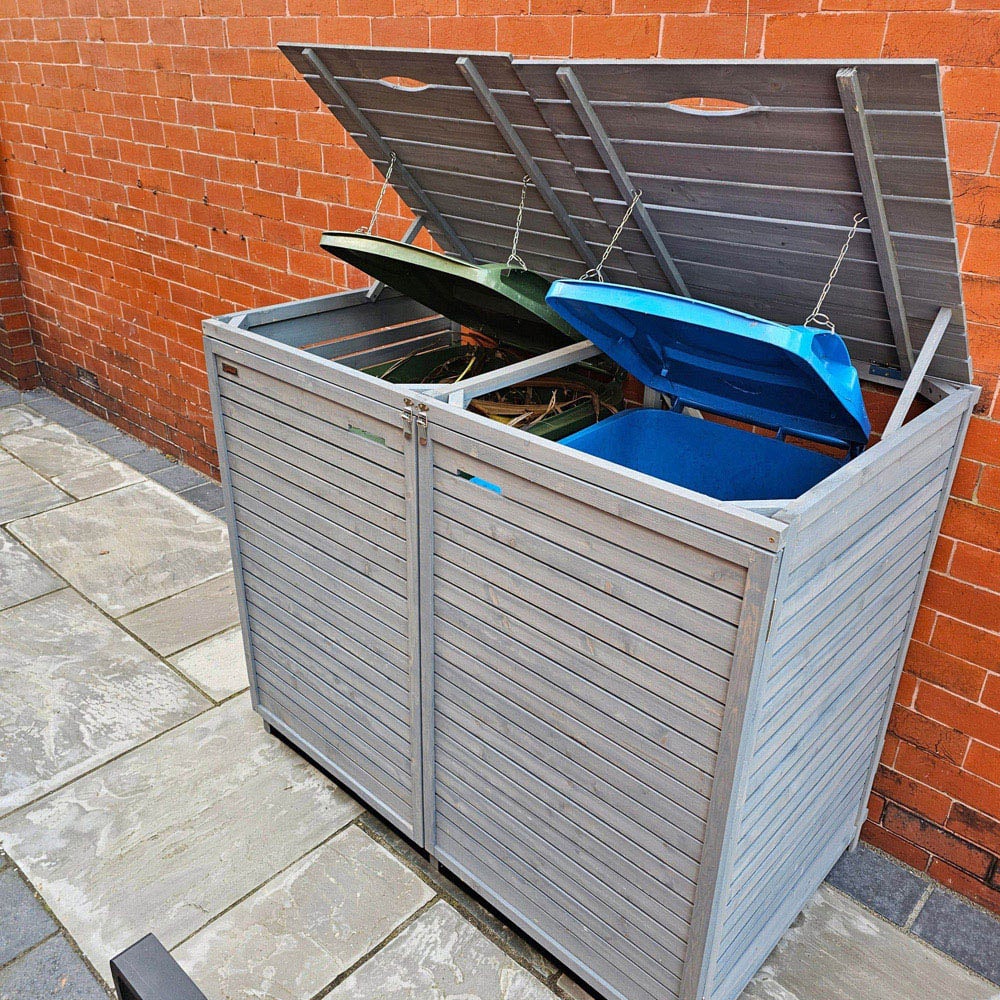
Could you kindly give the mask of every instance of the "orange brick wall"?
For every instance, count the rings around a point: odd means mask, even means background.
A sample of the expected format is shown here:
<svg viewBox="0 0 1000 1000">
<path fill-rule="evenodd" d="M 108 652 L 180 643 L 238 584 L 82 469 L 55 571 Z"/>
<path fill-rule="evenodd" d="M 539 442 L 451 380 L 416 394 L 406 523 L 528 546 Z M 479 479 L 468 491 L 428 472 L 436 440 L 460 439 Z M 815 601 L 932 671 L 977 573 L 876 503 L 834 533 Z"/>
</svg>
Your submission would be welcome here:
<svg viewBox="0 0 1000 1000">
<path fill-rule="evenodd" d="M 2 193 L 0 193 L 0 378 L 22 390 L 34 387 L 38 379 L 38 374 L 33 339 L 25 301 L 23 296 L 11 230 L 2 203 Z"/>
<path fill-rule="evenodd" d="M 344 287 L 345 269 L 316 249 L 318 230 L 362 225 L 379 189 L 370 166 L 273 48 L 278 41 L 500 49 L 526 55 L 718 57 L 936 57 L 940 59 L 976 379 L 983 388 L 921 611 L 865 832 L 869 840 L 1000 912 L 1000 408 L 996 395 L 1000 362 L 1000 153 L 1000 0 L 752 0 L 748 16 L 745 0 L 674 0 L 662 14 L 654 0 L 43 0 L 19 0 L 17 16 L 0 19 L 0 177 L 44 381 L 174 455 L 205 469 L 215 469 L 200 329 L 201 317 Z M 872 396 L 877 421 L 885 418 L 886 396 Z M 381 232 L 401 233 L 403 220 L 387 220 Z M 78 367 L 96 376 L 97 390 L 82 381 Z"/>
</svg>

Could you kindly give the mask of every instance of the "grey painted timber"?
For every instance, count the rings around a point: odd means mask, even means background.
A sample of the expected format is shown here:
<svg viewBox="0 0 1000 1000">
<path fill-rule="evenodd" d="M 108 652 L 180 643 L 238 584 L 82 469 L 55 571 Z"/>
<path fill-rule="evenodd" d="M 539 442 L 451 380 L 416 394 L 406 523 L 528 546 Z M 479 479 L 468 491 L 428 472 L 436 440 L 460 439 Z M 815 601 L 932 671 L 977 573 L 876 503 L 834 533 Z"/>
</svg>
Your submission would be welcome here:
<svg viewBox="0 0 1000 1000">
<path fill-rule="evenodd" d="M 524 170 L 546 179 L 530 189 L 520 247 L 553 274 L 577 275 L 608 241 L 630 190 L 642 188 L 644 207 L 607 264 L 609 278 L 663 288 L 674 266 L 692 295 L 776 317 L 808 312 L 855 211 L 876 196 L 884 211 L 884 227 L 859 233 L 826 308 L 841 319 L 857 370 L 901 389 L 902 407 L 884 438 L 798 499 L 745 504 L 715 501 L 468 412 L 468 399 L 527 374 L 556 371 L 594 349 L 585 344 L 470 380 L 469 387 L 388 385 L 360 368 L 462 336 L 450 322 L 380 286 L 206 320 L 206 352 L 254 705 L 264 719 L 528 933 L 599 994 L 618 1000 L 734 1000 L 859 830 L 913 622 L 973 403 L 944 146 L 936 64 L 923 61 L 714 63 L 553 61 L 518 63 L 494 54 L 283 46 L 286 54 L 382 170 L 393 153 L 407 169 L 399 193 L 443 241 L 449 228 L 477 259 L 505 259 Z M 836 72 L 853 69 L 869 138 L 864 166 L 855 161 Z M 664 105 L 689 96 L 743 101 L 744 110 L 715 118 Z M 896 348 L 901 316 L 911 336 L 915 365 Z M 917 418 L 901 420 L 917 392 L 930 404 Z M 884 290 L 886 240 L 898 288 Z"/>
</svg>

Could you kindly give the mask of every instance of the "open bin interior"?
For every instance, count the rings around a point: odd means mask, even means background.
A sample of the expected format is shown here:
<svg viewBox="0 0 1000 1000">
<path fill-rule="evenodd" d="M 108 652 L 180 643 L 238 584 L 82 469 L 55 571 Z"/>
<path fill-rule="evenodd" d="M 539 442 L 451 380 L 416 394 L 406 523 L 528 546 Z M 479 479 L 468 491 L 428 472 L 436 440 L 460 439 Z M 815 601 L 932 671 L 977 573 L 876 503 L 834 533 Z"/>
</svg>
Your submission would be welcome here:
<svg viewBox="0 0 1000 1000">
<path fill-rule="evenodd" d="M 801 323 L 816 303 L 849 232 L 857 231 L 824 303 L 860 377 L 902 389 L 943 308 L 950 313 L 918 383 L 921 393 L 941 399 L 940 384 L 969 382 L 970 374 L 937 67 L 933 61 L 732 62 L 516 60 L 502 54 L 283 44 L 282 50 L 452 261 L 484 266 L 507 259 L 517 226 L 517 250 L 529 268 L 549 279 L 574 279 L 601 263 L 608 282 L 683 295 L 790 325 Z M 774 456 L 776 493 L 788 495 L 831 467 L 819 445 L 737 438 L 721 430 L 695 427 L 691 436 L 717 435 L 723 466 L 754 468 Z M 692 426 L 669 416 L 617 417 L 614 408 L 598 407 L 598 427 L 636 426 L 634 466 L 656 469 L 643 442 L 668 427 L 678 448 L 676 429 Z M 393 369 L 392 349 L 367 348 L 344 363 L 377 358 L 376 374 L 424 380 L 409 358 Z M 461 406 L 483 396 L 479 393 L 434 391 L 430 394 Z M 659 408 L 661 396 L 650 389 L 646 403 Z M 749 481 L 742 495 L 763 492 Z M 781 425 L 750 419 L 757 428 Z"/>
</svg>

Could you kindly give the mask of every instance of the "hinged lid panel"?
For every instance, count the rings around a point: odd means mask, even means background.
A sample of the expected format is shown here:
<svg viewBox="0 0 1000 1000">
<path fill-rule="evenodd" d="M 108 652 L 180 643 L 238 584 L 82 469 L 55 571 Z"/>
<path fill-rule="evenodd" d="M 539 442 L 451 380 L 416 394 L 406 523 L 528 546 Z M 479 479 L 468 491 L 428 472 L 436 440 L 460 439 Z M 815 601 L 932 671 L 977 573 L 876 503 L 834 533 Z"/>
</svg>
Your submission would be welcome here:
<svg viewBox="0 0 1000 1000">
<path fill-rule="evenodd" d="M 970 373 L 937 65 L 934 61 L 758 61 L 736 62 L 516 60 L 497 54 L 285 45 L 282 49 L 382 172 L 396 153 L 392 184 L 446 251 L 469 260 L 495 262 L 507 259 L 523 175 L 531 178 L 519 251 L 531 268 L 552 277 L 576 278 L 600 257 L 636 191 L 642 196 L 603 272 L 609 281 L 684 294 L 790 325 L 802 322 L 814 305 L 857 212 L 866 215 L 825 304 L 862 375 L 873 365 L 908 371 L 940 306 L 953 308 L 952 321 L 928 373 L 935 377 L 968 382 Z"/>
<path fill-rule="evenodd" d="M 537 352 L 554 350 L 580 337 L 544 300 L 550 283 L 535 272 L 501 264 L 473 264 L 453 259 L 432 251 L 361 233 L 329 232 L 321 237 L 321 246 L 379 281 L 463 326 L 489 334 L 499 341 Z"/>
</svg>

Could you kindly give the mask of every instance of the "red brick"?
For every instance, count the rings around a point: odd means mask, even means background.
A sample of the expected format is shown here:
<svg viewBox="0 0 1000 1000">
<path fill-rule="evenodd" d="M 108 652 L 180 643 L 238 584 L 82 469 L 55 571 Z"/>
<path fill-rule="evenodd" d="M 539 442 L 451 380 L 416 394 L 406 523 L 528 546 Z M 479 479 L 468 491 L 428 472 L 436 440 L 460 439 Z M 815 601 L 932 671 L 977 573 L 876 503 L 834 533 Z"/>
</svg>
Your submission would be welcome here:
<svg viewBox="0 0 1000 1000">
<path fill-rule="evenodd" d="M 971 582 L 994 591 L 1000 590 L 1000 551 L 978 547 L 964 542 L 957 542 L 949 573 L 953 577 Z"/>
<path fill-rule="evenodd" d="M 988 509 L 958 500 L 952 500 L 948 504 L 942 526 L 942 532 L 951 537 L 988 548 L 1000 548 L 1000 514 L 996 510 Z M 993 427 L 998 425 L 982 420 L 983 424 Z M 978 422 L 973 418 L 973 424 Z"/>
<path fill-rule="evenodd" d="M 995 710 L 1000 710 L 1000 674 L 995 673 L 991 673 L 987 678 L 980 700 L 986 706 Z M 1000 642 L 1000 637 L 995 638 Z"/>
<path fill-rule="evenodd" d="M 990 631 L 1000 631 L 1000 594 L 975 587 L 969 584 L 932 572 L 928 577 L 923 597 L 923 601 L 926 605 L 952 617 L 956 617 Z"/>
<path fill-rule="evenodd" d="M 972 845 L 937 825 L 930 823 L 918 816 L 900 808 L 892 803 L 888 803 L 883 816 L 883 826 L 891 832 L 980 879 L 985 879 L 991 868 L 993 857 L 983 850 Z"/>
<path fill-rule="evenodd" d="M 994 509 L 1000 509 L 1000 466 L 984 466 L 976 494 L 976 499 L 979 504 Z"/>
<path fill-rule="evenodd" d="M 931 755 L 907 743 L 901 743 L 897 755 L 895 767 L 900 773 L 931 788 L 938 789 L 953 800 L 960 801 L 995 818 L 1000 818 L 1000 797 L 997 786 L 940 758 Z M 927 816 L 927 812 L 918 806 L 907 803 L 901 803 L 919 814 Z M 943 824 L 944 818 L 930 817 L 932 822 Z"/>
<path fill-rule="evenodd" d="M 608 58 L 640 58 L 653 56 L 657 54 L 661 19 L 657 16 L 633 15 L 608 17 L 604 16 L 579 15 L 573 18 L 572 55 L 583 58 L 591 57 Z"/>
<path fill-rule="evenodd" d="M 668 58 L 703 59 L 737 58 L 752 57 L 759 51 L 764 25 L 764 18 L 755 16 L 748 19 L 743 15 L 711 15 L 694 18 L 688 15 L 672 15 L 664 15 L 659 50 L 660 56 Z"/>
<path fill-rule="evenodd" d="M 937 617 L 931 642 L 936 647 L 952 653 L 962 659 L 993 671 L 1000 671 L 1000 642 L 995 634 L 964 622 L 942 615 Z"/>
<path fill-rule="evenodd" d="M 951 495 L 960 499 L 972 500 L 975 496 L 976 489 L 979 484 L 980 475 L 983 465 L 968 459 L 961 458 L 958 465 L 952 487 Z"/>
<path fill-rule="evenodd" d="M 894 13 L 890 15 L 882 56 L 904 58 L 934 57 L 951 66 L 995 66 L 1000 64 L 1000 22 L 994 14 L 948 12 L 944 13 Z"/>
<path fill-rule="evenodd" d="M 886 14 L 865 12 L 861 13 L 819 13 L 774 15 L 768 19 L 764 41 L 764 55 L 768 58 L 871 58 L 879 56 L 886 25 Z"/>
<path fill-rule="evenodd" d="M 919 871 L 925 870 L 930 861 L 929 853 L 880 826 L 866 820 L 862 827 L 861 836 L 864 841 L 911 866 Z"/>
<path fill-rule="evenodd" d="M 955 729 L 924 717 L 913 711 L 901 706 L 895 706 L 890 721 L 890 731 L 900 739 L 926 750 L 955 764 L 961 765 L 970 743 L 969 737 Z"/>
<path fill-rule="evenodd" d="M 973 741 L 969 749 L 968 756 L 965 761 L 965 768 L 975 774 L 998 786 L 997 792 L 998 804 L 1000 806 L 1000 750 L 977 742 Z"/>
<path fill-rule="evenodd" d="M 996 121 L 1000 120 L 1000 70 L 983 67 L 945 67 L 942 78 L 942 88 L 945 111 L 947 116 L 966 119 Z"/>
<path fill-rule="evenodd" d="M 936 823 L 944 823 L 949 814 L 952 798 L 937 790 L 896 771 L 880 766 L 876 774 L 874 789 L 887 799 L 901 804 Z"/>
<path fill-rule="evenodd" d="M 1000 822 L 974 810 L 957 801 L 953 806 L 946 826 L 950 830 L 966 840 L 978 845 L 996 855 L 1000 855 Z"/>
<path fill-rule="evenodd" d="M 994 746 L 1000 747 L 1000 712 L 971 702 L 940 688 L 925 683 L 920 685 L 917 694 L 915 709 L 931 718 L 960 730 L 976 739 Z"/>
</svg>

